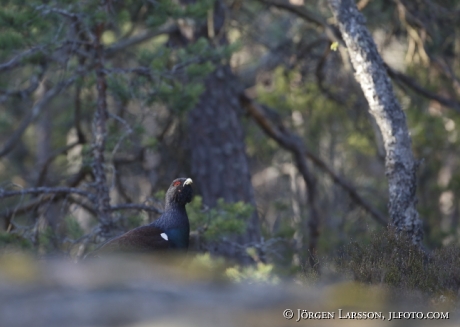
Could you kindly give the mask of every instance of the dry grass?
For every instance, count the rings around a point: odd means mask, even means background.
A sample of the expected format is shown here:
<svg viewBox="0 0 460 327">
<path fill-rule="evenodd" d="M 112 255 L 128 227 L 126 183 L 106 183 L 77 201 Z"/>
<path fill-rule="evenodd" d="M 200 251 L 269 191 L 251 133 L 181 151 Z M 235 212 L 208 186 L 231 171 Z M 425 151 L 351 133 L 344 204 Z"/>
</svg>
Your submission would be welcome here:
<svg viewBox="0 0 460 327">
<path fill-rule="evenodd" d="M 418 290 L 431 295 L 443 295 L 457 298 L 460 287 L 460 248 L 453 246 L 446 247 L 429 252 L 417 248 L 405 237 L 396 234 L 393 230 L 374 234 L 369 244 L 361 245 L 356 242 L 352 242 L 346 246 L 344 253 L 338 260 L 338 266 L 342 272 L 352 272 L 356 281 L 371 284 L 384 284 L 405 291 Z"/>
</svg>

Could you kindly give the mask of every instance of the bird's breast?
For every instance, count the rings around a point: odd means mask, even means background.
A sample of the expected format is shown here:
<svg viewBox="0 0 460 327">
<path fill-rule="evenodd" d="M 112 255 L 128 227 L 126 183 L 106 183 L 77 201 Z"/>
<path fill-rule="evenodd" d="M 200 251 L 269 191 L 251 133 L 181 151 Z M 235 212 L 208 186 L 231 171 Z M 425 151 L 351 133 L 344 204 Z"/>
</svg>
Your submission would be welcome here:
<svg viewBox="0 0 460 327">
<path fill-rule="evenodd" d="M 164 232 L 167 236 L 171 248 L 183 249 L 187 249 L 189 244 L 189 229 L 187 228 L 176 228 L 172 229 L 169 229 Z"/>
</svg>

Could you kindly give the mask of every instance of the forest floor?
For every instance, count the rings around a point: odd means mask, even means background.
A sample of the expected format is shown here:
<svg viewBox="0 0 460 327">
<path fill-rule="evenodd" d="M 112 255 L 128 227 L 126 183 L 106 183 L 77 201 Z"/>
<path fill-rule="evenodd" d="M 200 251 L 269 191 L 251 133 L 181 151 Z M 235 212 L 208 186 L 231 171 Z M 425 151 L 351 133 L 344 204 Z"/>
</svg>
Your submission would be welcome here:
<svg viewBox="0 0 460 327">
<path fill-rule="evenodd" d="M 318 326 L 460 326 L 460 308 L 455 297 L 439 294 L 429 296 L 419 291 L 409 291 L 393 289 L 380 285 L 369 285 L 355 282 L 346 277 L 338 278 L 327 274 L 314 280 L 279 280 L 266 283 L 245 281 L 238 283 L 229 281 L 218 268 L 181 258 L 165 261 L 156 257 L 116 257 L 76 263 L 60 258 L 40 260 L 28 255 L 17 253 L 0 255 L 0 327 L 28 327 L 153 326 L 293 326 L 301 325 Z"/>
</svg>

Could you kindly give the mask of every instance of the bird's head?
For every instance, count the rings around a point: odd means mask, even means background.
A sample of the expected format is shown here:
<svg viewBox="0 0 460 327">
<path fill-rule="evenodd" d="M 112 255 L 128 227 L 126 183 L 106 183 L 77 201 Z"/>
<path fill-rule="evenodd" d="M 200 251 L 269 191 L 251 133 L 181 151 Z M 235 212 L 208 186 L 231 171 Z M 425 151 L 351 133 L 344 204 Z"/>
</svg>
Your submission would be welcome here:
<svg viewBox="0 0 460 327">
<path fill-rule="evenodd" d="M 191 202 L 193 194 L 192 186 L 193 182 L 191 178 L 178 178 L 173 181 L 170 186 L 166 194 L 166 205 L 179 205 L 183 206 L 187 203 Z"/>
</svg>

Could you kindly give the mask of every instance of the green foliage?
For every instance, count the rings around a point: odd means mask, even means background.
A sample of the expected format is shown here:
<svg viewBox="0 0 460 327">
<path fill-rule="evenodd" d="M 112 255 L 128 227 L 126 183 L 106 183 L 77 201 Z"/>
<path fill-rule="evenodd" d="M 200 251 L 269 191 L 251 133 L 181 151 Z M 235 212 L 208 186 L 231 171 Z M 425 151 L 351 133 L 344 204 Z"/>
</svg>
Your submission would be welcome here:
<svg viewBox="0 0 460 327">
<path fill-rule="evenodd" d="M 85 5 L 80 7 L 82 10 L 83 15 L 84 13 L 84 18 L 83 18 L 85 22 L 88 26 L 93 26 L 107 22 L 110 18 L 108 12 L 97 2 L 90 1 L 85 3 Z"/>
<path fill-rule="evenodd" d="M 130 215 L 132 216 L 128 216 L 124 221 L 125 228 L 128 230 L 138 227 L 143 224 L 144 220 L 142 216 L 140 215 Z"/>
<path fill-rule="evenodd" d="M 111 92 L 123 103 L 125 103 L 130 100 L 132 96 L 129 88 L 126 79 L 124 79 L 120 76 L 110 76 L 107 80 L 108 87 Z"/>
<path fill-rule="evenodd" d="M 204 90 L 204 86 L 200 83 L 188 85 L 186 88 L 182 83 L 176 82 L 169 83 L 171 84 L 161 83 L 157 91 L 150 99 L 149 103 L 160 101 L 165 104 L 173 110 L 180 113 L 186 112 L 195 106 L 199 99 L 199 97 Z"/>
<path fill-rule="evenodd" d="M 299 20 L 292 24 L 291 16 L 281 10 L 267 10 L 267 6 L 254 2 L 241 2 L 242 10 L 233 10 L 222 31 L 232 43 L 223 47 L 203 36 L 184 45 L 175 43 L 175 38 L 161 30 L 175 23 L 201 29 L 214 6 L 214 0 L 197 1 L 186 4 L 172 0 L 114 2 L 110 9 L 95 1 L 83 2 L 75 0 L 46 1 L 4 0 L 0 13 L 0 57 L 2 64 L 31 49 L 35 51 L 21 58 L 17 66 L 2 70 L 0 82 L 0 144 L 8 139 L 40 97 L 40 92 L 23 93 L 37 80 L 46 90 L 75 74 L 79 76 L 75 84 L 59 93 L 41 109 L 42 115 L 32 123 L 14 149 L 0 164 L 0 178 L 26 187 L 34 184 L 37 167 L 37 125 L 43 114 L 48 113 L 52 119 L 50 153 L 66 148 L 78 122 L 87 140 L 81 152 L 71 150 L 58 155 L 49 166 L 46 185 L 68 185 L 80 168 L 91 170 L 92 156 L 91 148 L 93 115 L 97 100 L 92 39 L 89 35 L 98 23 L 106 23 L 102 39 L 107 55 L 103 60 L 108 86 L 107 102 L 109 111 L 122 117 L 134 132 L 126 138 L 126 128 L 110 117 L 107 125 L 106 152 L 110 154 L 116 146 L 121 155 L 128 157 L 141 148 L 147 148 L 162 163 L 157 171 L 152 171 L 151 157 L 120 169 L 127 190 L 131 190 L 139 176 L 151 172 L 162 178 L 160 185 L 176 171 L 190 171 L 182 151 L 174 147 L 187 137 L 180 128 L 186 113 L 197 104 L 204 90 L 203 80 L 219 65 L 227 63 L 235 52 L 240 50 L 244 62 L 241 66 L 232 59 L 232 68 L 243 77 L 261 62 L 261 55 L 277 54 L 285 66 L 257 73 L 256 99 L 272 108 L 273 121 L 281 120 L 288 130 L 300 135 L 309 150 L 316 154 L 383 213 L 386 207 L 386 184 L 383 159 L 379 157 L 375 135 L 359 87 L 353 87 L 352 74 L 344 68 L 338 52 L 323 53 L 328 46 L 311 27 Z M 445 249 L 433 260 L 421 259 L 420 254 L 394 241 L 368 238 L 374 224 L 334 182 L 311 164 L 318 185 L 316 195 L 323 226 L 318 245 L 319 251 L 333 252 L 350 237 L 359 235 L 360 243 L 374 244 L 354 248 L 352 269 L 359 280 L 434 291 L 453 287 L 452 276 L 456 270 L 458 251 L 454 248 Z M 428 246 L 442 246 L 447 242 L 458 243 L 459 237 L 455 219 L 460 191 L 460 174 L 457 169 L 460 119 L 458 114 L 423 98 L 409 88 L 398 90 L 406 114 L 416 159 L 424 159 L 419 168 L 418 208 L 428 230 L 426 238 Z M 244 117 L 247 149 L 253 172 L 259 172 L 268 167 L 277 170 L 273 181 L 274 189 L 264 186 L 266 176 L 261 175 L 258 191 L 268 192 L 256 200 L 265 199 L 263 235 L 266 239 L 277 237 L 291 241 L 294 237 L 307 235 L 292 219 L 294 197 L 303 198 L 303 182 L 290 189 L 289 184 L 296 180 L 280 168 L 293 162 L 291 154 L 266 135 L 252 120 Z M 406 73 L 432 93 L 455 98 L 455 85 L 438 66 L 443 63 L 458 76 L 458 38 L 451 26 L 452 18 L 445 16 L 445 27 L 430 20 L 429 42 L 415 48 L 425 50 L 440 62 L 425 68 L 415 62 L 406 65 Z M 193 228 L 209 240 L 217 240 L 224 235 L 242 233 L 253 209 L 250 205 L 239 203 L 230 204 L 220 200 L 215 208 L 203 210 L 202 199 L 197 196 L 188 208 Z M 407 46 L 404 24 L 395 23 L 395 4 L 386 4 L 382 1 L 370 1 L 363 10 L 369 17 L 377 17 L 368 24 L 372 32 L 383 33 L 390 44 L 395 37 Z M 64 236 L 75 239 L 82 237 L 83 231 L 75 219 L 64 214 L 63 231 L 59 228 L 40 231 L 40 251 L 52 251 Z M 30 242 L 11 234 L 0 235 L 0 245 L 30 247 Z M 134 39 L 144 33 L 158 36 L 113 52 L 112 46 Z M 453 194 L 452 212 L 442 209 L 439 203 L 445 191 Z M 300 223 L 304 228 L 308 215 L 308 205 L 304 198 L 299 201 Z M 286 266 L 292 263 L 297 251 L 288 244 L 282 256 Z M 129 216 L 126 221 L 126 229 L 141 225 L 142 216 Z M 233 277 L 240 280 L 252 272 L 234 268 Z M 24 205 L 32 197 L 28 196 L 20 203 L 12 199 L 6 201 L 5 207 Z M 80 118 L 76 117 L 76 85 L 80 93 Z M 315 2 L 305 4 L 314 14 L 322 15 Z M 173 119 L 170 129 L 159 137 L 164 122 Z M 92 183 L 90 173 L 76 187 Z M 444 269 L 435 277 L 433 261 Z M 262 266 L 256 268 L 268 276 L 272 268 Z M 182 161 L 172 168 L 167 166 L 179 157 Z M 323 86 L 318 83 L 320 69 L 324 74 Z M 78 25 L 67 13 L 81 17 Z M 324 88 L 342 100 L 335 100 L 325 92 Z M 106 156 L 106 167 L 110 167 L 111 154 Z M 442 35 L 438 31 L 446 28 L 453 30 Z M 424 280 L 414 277 L 417 273 L 424 274 Z M 270 52 L 286 44 L 282 51 Z M 162 201 L 165 195 L 162 191 L 157 194 Z M 438 182 L 445 175 L 446 182 Z M 400 246 L 399 251 L 388 250 Z M 168 157 L 171 152 L 179 156 Z"/>
<path fill-rule="evenodd" d="M 93 159 L 91 154 L 92 152 L 91 145 L 87 144 L 84 144 L 82 150 L 82 158 L 83 160 L 82 165 L 85 166 L 90 167 L 92 163 Z"/>
<path fill-rule="evenodd" d="M 6 32 L 2 32 L 0 35 L 0 48 L 3 49 L 8 49 L 18 47 L 23 44 L 23 38 L 18 32 L 14 31 L 8 31 Z"/>
<path fill-rule="evenodd" d="M 55 247 L 55 242 L 57 238 L 56 231 L 50 226 L 46 226 L 43 231 L 40 231 L 38 238 L 39 249 L 38 249 L 40 254 L 43 254 L 52 252 L 57 249 Z"/>
<path fill-rule="evenodd" d="M 1 248 L 3 252 L 5 249 L 9 249 L 28 250 L 32 249 L 32 243 L 28 240 L 24 238 L 17 234 L 5 232 L 0 232 L 0 250 Z"/>
<path fill-rule="evenodd" d="M 246 226 L 246 222 L 252 214 L 254 209 L 252 205 L 242 202 L 242 201 L 234 203 L 226 203 L 223 199 L 219 199 L 216 206 L 203 212 L 202 209 L 202 198 L 199 196 L 195 196 L 193 200 L 188 206 L 187 210 L 191 225 L 191 229 L 194 230 L 202 231 L 204 238 L 208 240 L 216 240 L 221 237 L 228 234 L 239 234 L 245 231 Z"/>
<path fill-rule="evenodd" d="M 118 24 L 122 25 L 130 22 L 130 14 L 128 10 L 126 9 L 121 9 L 117 14 L 117 20 Z"/>
<path fill-rule="evenodd" d="M 157 149 L 159 142 L 157 138 L 153 137 L 145 137 L 142 142 L 142 146 L 148 149 L 152 149 L 153 150 Z"/>
<path fill-rule="evenodd" d="M 66 236 L 69 237 L 74 240 L 78 239 L 84 235 L 84 231 L 81 227 L 78 221 L 72 216 L 66 216 L 64 219 L 66 230 Z"/>
<path fill-rule="evenodd" d="M 339 146 L 355 153 L 371 156 L 376 155 L 376 147 L 374 141 L 374 135 L 367 116 L 352 117 L 336 103 L 325 97 L 316 83 L 307 83 L 302 80 L 299 72 L 295 70 L 288 70 L 280 67 L 275 70 L 270 87 L 266 88 L 259 84 L 257 88 L 260 101 L 272 108 L 276 108 L 277 112 L 287 125 L 299 126 L 297 133 L 306 136 L 306 141 L 314 151 L 318 146 L 318 141 L 334 133 L 334 137 L 338 139 Z M 303 122 L 291 120 L 293 113 L 302 118 Z M 355 97 L 351 94 L 348 101 L 352 106 Z M 325 130 L 324 126 L 330 126 L 333 130 Z"/>
<path fill-rule="evenodd" d="M 114 124 L 109 126 L 108 131 L 109 131 L 108 136 L 106 139 L 106 151 L 111 152 L 115 151 L 115 146 L 119 151 L 121 147 L 122 148 L 129 148 L 132 144 L 131 140 L 128 136 L 128 132 L 125 126 L 120 127 Z M 136 129 L 135 127 L 131 129 L 132 134 L 139 136 L 144 135 L 144 129 Z"/>
<path fill-rule="evenodd" d="M 296 231 L 296 227 L 295 229 L 290 223 L 289 225 L 289 221 L 284 222 L 284 220 L 280 225 L 280 226 L 276 232 L 273 236 L 275 237 L 279 237 L 287 239 L 291 239 L 294 235 Z"/>
<path fill-rule="evenodd" d="M 171 56 L 173 55 L 173 51 L 169 49 L 162 49 L 155 52 L 151 52 L 145 51 L 141 53 L 139 59 L 141 63 L 145 63 L 152 69 L 157 73 L 165 73 L 167 68 L 171 66 L 172 60 Z"/>
<path fill-rule="evenodd" d="M 156 192 L 155 191 L 154 198 L 163 203 L 164 200 L 166 195 L 166 191 L 164 190 L 160 190 Z M 193 204 L 193 201 L 192 202 Z M 190 208 L 190 205 L 189 206 Z"/>
<path fill-rule="evenodd" d="M 207 75 L 213 71 L 215 67 L 211 62 L 207 62 L 203 64 L 190 64 L 186 69 L 187 76 L 190 78 L 199 78 Z"/>
<path fill-rule="evenodd" d="M 212 9 L 214 4 L 214 0 L 201 0 L 203 1 L 198 1 L 190 5 L 185 7 L 181 13 L 182 17 L 193 17 L 197 19 L 205 19 L 207 15 L 208 11 Z"/>
<path fill-rule="evenodd" d="M 279 277 L 274 274 L 274 266 L 271 264 L 267 264 L 259 262 L 255 265 L 247 266 L 237 266 L 231 267 L 226 269 L 225 273 L 227 277 L 231 280 L 235 282 L 260 283 L 268 283 L 275 284 L 279 282 Z"/>
<path fill-rule="evenodd" d="M 193 257 L 191 264 L 194 265 L 198 266 L 203 269 L 212 270 L 216 271 L 217 270 L 222 270 L 222 269 L 225 265 L 225 261 L 223 258 L 217 257 L 213 257 L 208 253 L 201 253 L 203 254 L 198 254 Z"/>
<path fill-rule="evenodd" d="M 157 27 L 165 23 L 168 18 L 183 18 L 192 17 L 196 19 L 205 19 L 208 11 L 213 7 L 214 1 L 212 0 L 203 0 L 192 3 L 186 6 L 182 6 L 174 1 L 168 0 L 163 0 L 155 2 L 152 14 L 147 18 L 146 23 L 149 27 Z"/>
<path fill-rule="evenodd" d="M 1 112 L 0 115 L 0 132 L 7 130 L 7 129 L 11 124 L 12 117 L 5 112 Z"/>
<path fill-rule="evenodd" d="M 52 14 L 44 20 L 40 15 L 40 11 L 36 9 L 33 2 L 11 1 L 5 1 L 2 5 L 2 9 L 0 12 L 0 58 L 5 58 L 11 55 L 12 51 L 16 50 L 24 46 L 28 47 L 39 44 L 42 46 L 46 45 L 51 47 L 51 35 L 55 34 L 56 30 L 50 27 L 56 27 L 56 18 Z"/>
<path fill-rule="evenodd" d="M 167 48 L 154 42 L 147 47 L 140 50 L 138 54 L 138 59 L 141 64 L 150 69 L 150 73 L 147 77 L 144 73 L 135 77 L 131 84 L 133 87 L 129 90 L 129 94 L 141 99 L 146 98 L 149 105 L 159 103 L 164 105 L 179 113 L 183 113 L 195 106 L 200 96 L 204 90 L 203 79 L 211 73 L 215 68 L 213 62 L 218 60 L 227 54 L 225 50 L 217 49 L 210 45 L 208 40 L 202 38 L 184 48 L 176 49 Z M 125 94 L 127 92 L 114 83 L 114 92 Z M 149 87 L 145 88 L 147 82 Z M 135 85 L 140 87 L 135 88 Z"/>
</svg>

